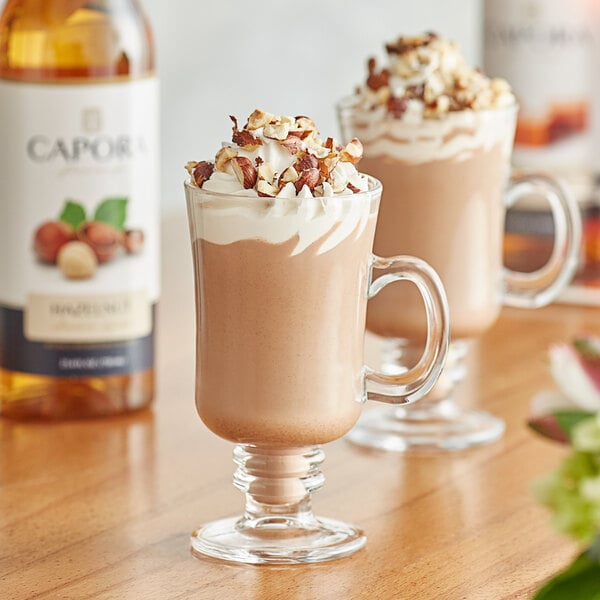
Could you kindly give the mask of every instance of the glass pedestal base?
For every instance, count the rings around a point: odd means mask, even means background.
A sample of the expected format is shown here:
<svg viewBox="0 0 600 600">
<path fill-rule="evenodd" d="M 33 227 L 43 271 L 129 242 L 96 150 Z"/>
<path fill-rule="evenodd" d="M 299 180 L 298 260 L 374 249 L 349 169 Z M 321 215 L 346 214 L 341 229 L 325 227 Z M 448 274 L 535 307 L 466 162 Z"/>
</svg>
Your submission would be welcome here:
<svg viewBox="0 0 600 600">
<path fill-rule="evenodd" d="M 431 452 L 460 450 L 491 443 L 502 437 L 506 426 L 501 419 L 482 411 L 461 408 L 454 403 L 453 396 L 456 385 L 464 379 L 466 372 L 464 361 L 468 345 L 463 341 L 455 341 L 451 343 L 446 364 L 435 387 L 425 397 L 413 404 L 396 407 L 386 407 L 363 412 L 357 424 L 346 436 L 349 441 L 364 447 L 400 452 Z M 383 371 L 391 374 L 404 371 L 420 354 L 421 350 L 412 346 L 410 342 L 404 340 L 386 339 L 383 348 Z"/>
<path fill-rule="evenodd" d="M 309 523 L 301 523 L 293 518 L 277 517 L 267 517 L 249 524 L 244 517 L 225 519 L 209 523 L 192 534 L 191 543 L 192 553 L 229 561 L 250 564 L 305 564 L 331 560 L 351 555 L 364 546 L 366 539 L 362 531 L 339 521 L 323 518 L 313 520 Z"/>
<path fill-rule="evenodd" d="M 450 403 L 444 407 L 437 406 L 435 410 L 420 410 L 413 408 L 380 409 L 366 412 L 352 431 L 347 435 L 347 439 L 357 445 L 384 450 L 400 452 L 414 451 L 431 452 L 439 451 L 460 450 L 493 442 L 499 439 L 504 434 L 505 424 L 501 419 L 482 411 L 462 409 Z"/>
<path fill-rule="evenodd" d="M 319 448 L 263 448 L 247 445 L 238 445 L 234 451 L 234 460 L 238 466 L 234 476 L 234 485 L 246 494 L 245 515 L 207 523 L 191 535 L 191 552 L 197 556 L 205 556 L 233 562 L 259 565 L 300 564 L 327 561 L 351 555 L 365 545 L 366 538 L 361 530 L 337 520 L 314 517 L 309 496 L 323 486 L 324 479 L 320 466 L 324 459 L 324 452 Z"/>
</svg>

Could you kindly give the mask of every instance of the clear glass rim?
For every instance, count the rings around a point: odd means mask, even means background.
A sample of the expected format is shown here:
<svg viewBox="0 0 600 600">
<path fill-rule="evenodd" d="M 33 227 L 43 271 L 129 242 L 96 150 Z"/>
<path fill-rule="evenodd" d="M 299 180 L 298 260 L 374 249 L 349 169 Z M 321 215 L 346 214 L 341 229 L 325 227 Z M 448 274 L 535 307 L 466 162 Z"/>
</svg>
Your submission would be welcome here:
<svg viewBox="0 0 600 600">
<path fill-rule="evenodd" d="M 478 110 L 469 108 L 458 111 L 449 111 L 442 116 L 437 118 L 425 118 L 420 122 L 438 122 L 455 118 L 466 113 L 476 115 L 517 114 L 520 108 L 519 104 L 516 102 L 510 105 L 500 107 Z M 355 106 L 357 95 L 349 95 L 344 97 L 336 103 L 336 109 L 339 114 L 346 112 L 353 112 L 356 114 L 369 116 L 374 114 L 375 110 L 363 109 Z M 402 119 L 394 116 L 386 112 L 385 116 L 386 120 L 395 121 L 402 121 Z"/>
<path fill-rule="evenodd" d="M 261 202 L 268 205 L 273 205 L 284 203 L 288 206 L 293 203 L 300 205 L 308 199 L 306 198 L 291 198 L 254 196 L 232 193 L 216 192 L 203 189 L 192 184 L 189 180 L 184 180 L 184 186 L 188 200 L 218 199 L 232 201 L 239 203 L 254 203 Z M 345 195 L 340 195 L 313 197 L 314 200 L 318 200 L 325 203 L 336 200 L 342 199 L 348 201 L 354 201 L 371 200 L 383 191 L 383 185 L 379 180 L 365 173 L 361 173 L 368 178 L 369 184 L 368 190 Z"/>
</svg>

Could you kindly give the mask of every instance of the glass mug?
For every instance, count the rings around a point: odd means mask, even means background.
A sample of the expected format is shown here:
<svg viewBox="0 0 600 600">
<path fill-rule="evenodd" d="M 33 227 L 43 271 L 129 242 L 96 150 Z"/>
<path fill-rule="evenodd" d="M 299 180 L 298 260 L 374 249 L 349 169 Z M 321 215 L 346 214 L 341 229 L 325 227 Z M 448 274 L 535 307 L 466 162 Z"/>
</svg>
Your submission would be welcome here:
<svg viewBox="0 0 600 600">
<path fill-rule="evenodd" d="M 319 446 L 343 436 L 355 423 L 366 398 L 396 403 L 413 402 L 433 387 L 445 360 L 450 335 L 445 293 L 435 272 L 423 261 L 410 257 L 378 258 L 371 255 L 376 219 L 382 188 L 379 182 L 370 178 L 370 190 L 352 195 L 305 199 L 261 198 L 208 192 L 189 184 L 185 186 L 194 261 L 197 317 L 197 342 L 196 405 L 202 421 L 217 435 L 237 444 L 233 457 L 237 467 L 233 484 L 247 495 L 244 515 L 205 524 L 191 536 L 192 552 L 236 562 L 266 564 L 317 562 L 349 555 L 363 546 L 366 538 L 358 528 L 333 520 L 314 517 L 309 496 L 322 487 L 324 479 L 319 467 L 325 456 Z M 391 283 L 405 280 L 413 282 L 424 299 L 427 324 L 425 349 L 415 368 L 397 376 L 376 372 L 362 365 L 367 300 Z M 385 269 L 389 272 L 372 281 L 373 270 Z"/>
<path fill-rule="evenodd" d="M 415 406 L 366 412 L 348 437 L 360 445 L 395 451 L 460 449 L 494 441 L 504 433 L 504 421 L 482 411 L 462 409 L 454 402 L 453 387 L 466 376 L 462 360 L 466 351 L 465 341 L 483 334 L 494 324 L 503 305 L 536 309 L 551 302 L 569 282 L 576 269 L 581 227 L 577 204 L 552 180 L 539 174 L 512 179 L 506 191 L 517 111 L 515 106 L 484 111 L 459 111 L 440 118 L 411 123 L 355 109 L 350 98 L 337 107 L 344 140 L 358 137 L 365 146 L 361 169 L 381 180 L 385 189 L 378 220 L 374 246 L 375 253 L 410 254 L 424 259 L 439 273 L 449 300 L 452 339 L 447 364 L 435 388 Z M 413 363 L 421 345 L 426 326 L 421 316 L 421 301 L 405 286 L 395 286 L 374 299 L 368 308 L 367 329 L 383 338 L 383 370 L 388 373 L 401 372 Z M 549 201 L 555 224 L 554 250 L 547 264 L 534 273 L 518 273 L 502 267 L 505 211 L 519 200 L 534 193 Z"/>
</svg>

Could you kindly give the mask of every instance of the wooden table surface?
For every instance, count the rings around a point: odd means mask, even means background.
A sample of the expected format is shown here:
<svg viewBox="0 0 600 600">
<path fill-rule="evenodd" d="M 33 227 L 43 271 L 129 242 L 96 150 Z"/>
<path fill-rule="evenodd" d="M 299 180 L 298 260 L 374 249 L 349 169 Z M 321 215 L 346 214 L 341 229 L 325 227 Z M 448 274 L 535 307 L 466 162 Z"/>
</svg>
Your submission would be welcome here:
<svg viewBox="0 0 600 600">
<path fill-rule="evenodd" d="M 3 600 L 42 599 L 105 599 L 310 600 L 314 599 L 491 600 L 527 598 L 547 577 L 571 560 L 577 547 L 551 530 L 548 513 L 531 499 L 530 482 L 556 466 L 565 450 L 534 435 L 524 426 L 531 396 L 552 384 L 544 363 L 547 344 L 600 328 L 600 309 L 555 306 L 535 311 L 506 310 L 493 330 L 472 350 L 470 379 L 462 391 L 465 402 L 483 407 L 507 419 L 507 433 L 500 442 L 480 449 L 439 456 L 406 456 L 359 450 L 342 440 L 326 446 L 325 487 L 314 498 L 315 512 L 357 523 L 368 535 L 367 547 L 352 557 L 319 565 L 270 568 L 229 565 L 190 556 L 188 534 L 204 521 L 239 513 L 244 498 L 230 485 L 234 467 L 231 458 L 232 445 L 215 437 L 202 424 L 194 411 L 193 296 L 191 262 L 185 219 L 177 217 L 164 222 L 164 289 L 160 313 L 158 394 L 154 410 L 110 420 L 56 424 L 0 423 L 0 596 Z M 369 352 L 374 351 L 375 340 L 368 340 Z"/>
</svg>

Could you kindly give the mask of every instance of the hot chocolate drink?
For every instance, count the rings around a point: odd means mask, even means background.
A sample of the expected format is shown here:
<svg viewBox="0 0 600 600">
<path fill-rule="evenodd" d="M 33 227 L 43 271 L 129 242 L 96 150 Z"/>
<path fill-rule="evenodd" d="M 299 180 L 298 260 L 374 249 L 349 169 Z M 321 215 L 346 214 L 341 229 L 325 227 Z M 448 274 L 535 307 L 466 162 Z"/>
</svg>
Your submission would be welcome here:
<svg viewBox="0 0 600 600">
<path fill-rule="evenodd" d="M 198 187 L 186 188 L 203 229 L 193 232 L 197 285 L 202 288 L 202 301 L 197 303 L 198 335 L 197 407 L 202 420 L 216 434 L 233 442 L 278 447 L 299 447 L 327 442 L 343 436 L 357 421 L 363 398 L 362 366 L 367 286 L 378 199 L 354 194 L 368 189 L 368 178 L 358 174 L 354 165 L 362 152 L 357 140 L 343 148 L 331 139 L 320 142 L 313 122 L 306 118 L 277 118 L 257 112 L 250 117 L 248 126 L 239 132 L 235 123 L 233 143 L 222 148 L 213 165 L 202 163 L 189 165 Z"/>
<path fill-rule="evenodd" d="M 572 275 L 576 264 L 578 219 L 576 206 L 551 179 L 538 176 L 523 176 L 509 181 L 510 158 L 517 111 L 515 99 L 506 80 L 490 79 L 464 61 L 456 45 L 429 34 L 415 37 L 402 37 L 386 46 L 390 64 L 378 71 L 374 58 L 369 61 L 367 83 L 338 107 L 344 137 L 359 136 L 364 144 L 364 170 L 382 180 L 385 189 L 376 230 L 374 249 L 377 254 L 411 254 L 427 260 L 438 272 L 447 291 L 450 310 L 452 340 L 447 364 L 437 384 L 418 405 L 365 414 L 348 437 L 361 445 L 399 451 L 459 449 L 494 441 L 503 434 L 504 422 L 481 411 L 465 409 L 454 403 L 453 389 L 464 376 L 465 340 L 485 333 L 497 319 L 502 304 L 535 308 L 553 301 Z M 394 286 L 385 290 L 368 304 L 367 328 L 383 337 L 383 362 L 388 373 L 400 373 L 415 364 L 426 328 L 422 300 L 411 286 Z M 502 254 L 505 208 L 533 193 L 550 202 L 555 222 L 555 247 L 548 263 L 535 273 L 524 276 L 503 267 Z"/>
<path fill-rule="evenodd" d="M 474 337 L 485 331 L 495 322 L 501 307 L 503 223 L 504 217 L 503 192 L 508 170 L 507 147 L 511 139 L 500 127 L 511 128 L 512 112 L 497 116 L 488 114 L 473 118 L 469 129 L 461 127 L 459 135 L 464 138 L 479 139 L 480 146 L 447 154 L 440 149 L 420 163 L 406 138 L 393 138 L 393 127 L 387 138 L 389 154 L 378 157 L 377 139 L 370 140 L 364 131 L 366 157 L 363 162 L 366 172 L 385 181 L 385 198 L 381 205 L 374 248 L 376 254 L 385 256 L 403 251 L 423 258 L 435 267 L 444 282 L 451 309 L 451 331 L 454 339 Z M 387 289 L 368 304 L 367 328 L 380 336 L 400 338 L 422 338 L 427 330 L 421 297 L 412 286 L 395 286 Z M 490 141 L 483 139 L 498 119 L 497 130 Z M 451 137 L 457 130 L 445 123 Z"/>
<path fill-rule="evenodd" d="M 337 439 L 353 428 L 365 399 L 413 402 L 432 388 L 444 364 L 449 338 L 447 303 L 438 277 L 429 266 L 413 257 L 374 258 L 371 252 L 382 187 L 378 181 L 359 173 L 355 166 L 362 156 L 362 144 L 354 138 L 344 147 L 331 138 L 322 141 L 313 122 L 306 117 L 279 117 L 255 110 L 241 130 L 234 118 L 232 142 L 224 144 L 214 160 L 188 163 L 191 179 L 186 189 L 195 271 L 197 318 L 197 365 L 196 406 L 203 421 L 215 434 L 236 443 L 234 485 L 246 494 L 246 508 L 243 517 L 213 521 L 192 534 L 192 551 L 224 559 L 255 564 L 316 562 L 348 555 L 361 548 L 366 539 L 359 529 L 331 519 L 316 519 L 310 508 L 310 495 L 321 487 L 324 478 L 319 469 L 324 454 L 317 445 Z M 367 301 L 389 284 L 406 280 L 416 282 L 426 302 L 429 322 L 427 341 L 419 367 L 395 377 L 368 368 L 363 365 L 363 343 Z M 373 273 L 384 268 L 391 271 L 386 277 L 372 280 Z"/>
<path fill-rule="evenodd" d="M 406 253 L 424 258 L 438 271 L 447 291 L 451 314 L 451 331 L 454 339 L 473 337 L 485 331 L 497 318 L 502 300 L 502 244 L 504 220 L 503 193 L 508 174 L 516 111 L 514 99 L 505 81 L 489 79 L 465 63 L 455 45 L 429 34 L 413 38 L 404 37 L 387 47 L 391 62 L 388 68 L 378 71 L 372 59 L 369 64 L 369 75 L 366 86 L 339 111 L 345 136 L 359 136 L 364 146 L 363 170 L 383 181 L 385 188 L 377 226 L 374 252 L 383 255 Z M 367 328 L 377 334 L 394 338 L 420 338 L 426 327 L 422 303 L 418 293 L 408 286 L 393 286 L 369 302 Z"/>
<path fill-rule="evenodd" d="M 199 273 L 199 285 L 203 286 L 203 301 L 197 311 L 198 325 L 204 332 L 198 338 L 198 367 L 197 409 L 204 423 L 217 435 L 234 442 L 290 447 L 325 443 L 341 437 L 353 426 L 359 415 L 363 394 L 361 377 L 369 260 L 375 226 L 374 208 L 367 204 L 358 211 L 349 211 L 331 219 L 330 228 L 299 252 L 300 239 L 298 233 L 287 241 L 276 243 L 250 237 L 223 244 L 207 230 L 194 244 L 194 257 Z M 256 198 L 256 219 L 282 221 L 283 217 L 269 217 Z M 347 199 L 340 199 L 340 203 L 352 203 Z M 220 210 L 204 206 L 201 210 Z M 246 199 L 244 209 L 251 210 Z M 345 228 L 345 235 L 336 237 Z"/>
</svg>

